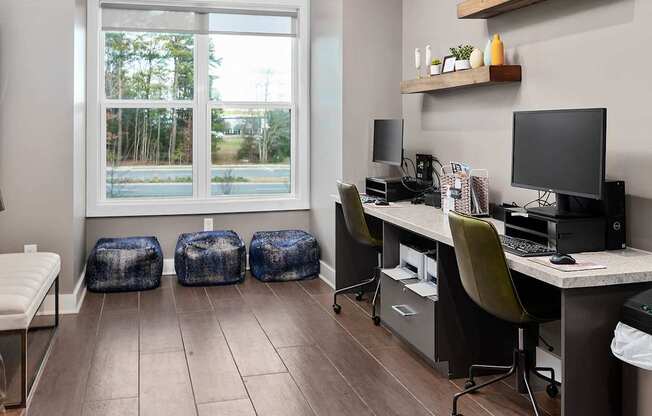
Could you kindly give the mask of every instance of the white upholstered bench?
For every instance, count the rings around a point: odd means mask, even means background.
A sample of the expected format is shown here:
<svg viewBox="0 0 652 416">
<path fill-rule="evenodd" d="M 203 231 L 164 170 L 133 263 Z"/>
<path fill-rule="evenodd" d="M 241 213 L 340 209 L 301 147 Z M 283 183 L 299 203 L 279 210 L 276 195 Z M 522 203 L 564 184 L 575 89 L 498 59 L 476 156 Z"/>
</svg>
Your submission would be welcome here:
<svg viewBox="0 0 652 416">
<path fill-rule="evenodd" d="M 25 407 L 30 389 L 43 362 L 59 318 L 58 279 L 61 264 L 59 255 L 51 253 L 0 254 L 0 352 L 5 363 L 7 376 L 7 397 L 4 404 L 8 407 Z M 48 294 L 54 297 L 54 310 L 44 310 Z M 34 338 L 34 343 L 28 342 L 28 334 L 30 342 Z"/>
</svg>

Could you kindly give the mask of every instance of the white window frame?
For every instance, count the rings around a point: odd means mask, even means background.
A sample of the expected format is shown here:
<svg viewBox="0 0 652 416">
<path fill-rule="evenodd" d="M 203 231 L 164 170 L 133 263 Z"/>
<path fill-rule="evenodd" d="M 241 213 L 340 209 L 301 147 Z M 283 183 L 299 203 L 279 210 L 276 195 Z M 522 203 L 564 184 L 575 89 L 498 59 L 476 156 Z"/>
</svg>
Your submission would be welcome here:
<svg viewBox="0 0 652 416">
<path fill-rule="evenodd" d="M 310 209 L 310 122 L 309 75 L 310 55 L 309 0 L 244 0 L 175 0 L 120 0 L 125 3 L 148 5 L 181 5 L 191 7 L 249 9 L 298 12 L 298 21 L 292 81 L 293 101 L 290 106 L 286 103 L 234 102 L 222 103 L 208 100 L 208 67 L 197 62 L 207 62 L 207 57 L 203 55 L 207 49 L 208 35 L 195 35 L 195 88 L 193 101 L 165 101 L 155 104 L 151 101 L 137 100 L 104 100 L 104 37 L 101 29 L 100 0 L 89 0 L 87 12 L 87 91 L 87 184 L 86 217 L 108 217 L 207 214 L 299 210 Z M 193 126 L 207 126 L 206 132 L 210 133 L 210 116 L 212 109 L 221 107 L 254 109 L 267 108 L 290 108 L 292 115 L 291 136 L 291 194 L 266 195 L 211 196 L 211 168 L 210 134 L 204 135 L 200 134 L 201 129 L 193 128 L 193 198 L 119 199 L 106 199 L 106 170 L 105 113 L 107 104 L 133 108 L 189 108 L 193 110 Z"/>
</svg>

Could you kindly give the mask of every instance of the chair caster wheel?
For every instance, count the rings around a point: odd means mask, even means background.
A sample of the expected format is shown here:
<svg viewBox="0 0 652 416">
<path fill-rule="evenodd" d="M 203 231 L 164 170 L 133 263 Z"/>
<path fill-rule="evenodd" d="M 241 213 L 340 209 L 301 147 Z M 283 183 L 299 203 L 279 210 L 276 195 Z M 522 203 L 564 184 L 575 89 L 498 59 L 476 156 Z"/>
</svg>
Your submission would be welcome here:
<svg viewBox="0 0 652 416">
<path fill-rule="evenodd" d="M 338 304 L 334 304 L 333 306 L 333 310 L 336 314 L 340 314 L 341 310 L 341 306 Z"/>
<path fill-rule="evenodd" d="M 475 380 L 469 379 L 465 382 L 464 387 L 464 389 L 467 390 L 472 388 L 476 386 Z"/>
<path fill-rule="evenodd" d="M 550 398 L 555 398 L 559 393 L 559 391 L 556 385 L 554 384 L 549 384 L 546 388 L 546 392 Z"/>
<path fill-rule="evenodd" d="M 379 326 L 381 321 L 380 317 L 378 316 L 374 316 L 373 318 L 372 316 L 373 323 L 377 326 Z"/>
<path fill-rule="evenodd" d="M 355 297 L 356 301 L 361 301 L 363 298 L 363 292 L 357 292 Z"/>
</svg>

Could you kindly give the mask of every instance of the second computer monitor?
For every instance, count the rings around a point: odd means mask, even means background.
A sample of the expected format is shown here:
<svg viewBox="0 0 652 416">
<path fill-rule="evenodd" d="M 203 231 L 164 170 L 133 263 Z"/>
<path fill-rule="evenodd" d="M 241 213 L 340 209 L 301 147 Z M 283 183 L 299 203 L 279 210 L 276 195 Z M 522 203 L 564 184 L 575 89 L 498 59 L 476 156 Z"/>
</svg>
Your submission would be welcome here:
<svg viewBox="0 0 652 416">
<path fill-rule="evenodd" d="M 558 197 L 558 211 L 568 209 L 567 202 L 570 196 L 601 200 L 605 171 L 606 119 L 606 108 L 563 110 L 514 112 L 513 132 L 512 186 L 555 192 Z"/>
<path fill-rule="evenodd" d="M 403 159 L 403 119 L 380 119 L 374 121 L 373 162 L 382 163 L 397 166 L 401 166 Z"/>
</svg>

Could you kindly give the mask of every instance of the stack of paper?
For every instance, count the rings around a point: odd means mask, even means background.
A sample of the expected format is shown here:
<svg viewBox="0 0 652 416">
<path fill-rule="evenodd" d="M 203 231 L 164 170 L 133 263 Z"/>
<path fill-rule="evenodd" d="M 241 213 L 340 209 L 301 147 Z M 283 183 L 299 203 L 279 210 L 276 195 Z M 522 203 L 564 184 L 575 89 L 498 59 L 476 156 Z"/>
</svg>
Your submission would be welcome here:
<svg viewBox="0 0 652 416">
<path fill-rule="evenodd" d="M 382 272 L 393 279 L 398 281 L 412 279 L 416 279 L 418 278 L 417 274 L 408 269 L 400 267 L 388 269 L 383 269 Z"/>
<path fill-rule="evenodd" d="M 420 296 L 425 297 L 436 296 L 438 293 L 436 284 L 432 282 L 421 282 L 417 283 L 409 284 L 405 285 L 405 287 L 411 290 Z"/>
</svg>

